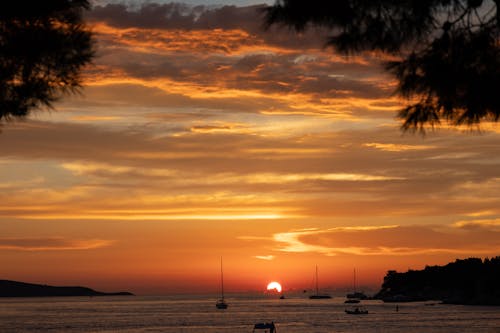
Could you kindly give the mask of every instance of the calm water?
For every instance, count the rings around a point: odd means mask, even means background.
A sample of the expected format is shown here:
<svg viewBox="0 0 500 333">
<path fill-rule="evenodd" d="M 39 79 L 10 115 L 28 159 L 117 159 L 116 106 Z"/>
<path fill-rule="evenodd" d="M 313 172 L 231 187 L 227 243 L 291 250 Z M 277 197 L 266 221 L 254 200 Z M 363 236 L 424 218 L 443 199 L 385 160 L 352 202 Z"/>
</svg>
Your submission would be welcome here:
<svg viewBox="0 0 500 333">
<path fill-rule="evenodd" d="M 431 306 L 420 303 L 399 304 L 399 312 L 395 312 L 395 305 L 368 301 L 364 305 L 371 312 L 367 315 L 349 315 L 344 313 L 345 306 L 341 298 L 326 300 L 315 300 L 292 298 L 283 300 L 258 298 L 227 298 L 230 305 L 227 310 L 215 310 L 215 297 L 136 297 L 53 298 L 41 299 L 0 299 L 0 332 L 157 332 L 252 332 L 254 322 L 273 321 L 277 324 L 277 332 L 385 332 L 500 332 L 500 307 L 458 306 L 438 304 Z"/>
</svg>

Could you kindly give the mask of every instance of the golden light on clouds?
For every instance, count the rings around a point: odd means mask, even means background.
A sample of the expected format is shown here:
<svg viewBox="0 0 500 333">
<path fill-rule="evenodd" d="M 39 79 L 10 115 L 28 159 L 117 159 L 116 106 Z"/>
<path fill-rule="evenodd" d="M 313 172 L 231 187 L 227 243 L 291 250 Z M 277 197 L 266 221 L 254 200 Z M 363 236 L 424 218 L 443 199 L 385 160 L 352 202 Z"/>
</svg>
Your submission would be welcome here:
<svg viewBox="0 0 500 333">
<path fill-rule="evenodd" d="M 177 29 L 167 30 L 163 29 L 125 28 L 118 28 L 102 23 L 95 23 L 92 28 L 99 34 L 101 39 L 106 40 L 117 45 L 127 47 L 136 52 L 148 54 L 152 52 L 156 53 L 185 52 L 203 53 L 210 52 L 228 54 L 238 54 L 242 53 L 255 52 L 260 50 L 268 52 L 275 50 L 283 51 L 283 49 L 273 48 L 266 45 L 254 35 L 240 29 L 217 29 L 191 30 Z"/>
<path fill-rule="evenodd" d="M 500 229 L 500 219 L 482 219 L 478 220 L 473 220 L 459 221 L 454 223 L 453 225 L 459 228 L 471 228 L 480 227 L 493 228 L 497 230 Z"/>
<path fill-rule="evenodd" d="M 500 245 L 496 244 L 492 249 L 490 243 L 497 235 L 492 235 L 484 239 L 485 243 L 471 241 L 468 247 L 464 248 L 459 243 L 452 246 L 440 242 L 442 238 L 460 239 L 462 235 L 456 234 L 451 227 L 445 227 L 446 231 L 440 237 L 429 236 L 435 246 L 412 246 L 404 236 L 405 241 L 397 242 L 392 241 L 393 246 L 387 246 L 387 237 L 392 237 L 395 230 L 401 235 L 414 233 L 415 229 L 402 227 L 395 225 L 382 225 L 378 226 L 363 226 L 337 227 L 323 230 L 319 229 L 304 229 L 274 234 L 273 239 L 277 245 L 276 250 L 281 252 L 304 253 L 317 253 L 329 256 L 346 255 L 369 256 L 395 256 L 424 255 L 444 253 L 460 255 L 465 254 L 473 248 L 474 253 L 486 254 L 500 250 Z M 459 222 L 452 225 L 461 228 L 465 228 L 477 226 L 496 226 L 500 225 L 497 221 L 474 221 L 470 223 Z M 343 244 L 335 244 L 335 239 L 349 235 L 356 234 L 356 242 L 365 246 L 339 246 Z M 328 240 L 331 246 L 316 244 L 314 240 L 318 235 L 323 241 Z M 418 227 L 423 230 L 427 229 L 429 233 L 433 233 L 433 226 L 428 227 Z M 367 246 L 370 242 L 375 245 L 378 241 L 380 245 Z M 420 240 L 416 239 L 413 243 L 418 244 Z M 390 232 L 384 235 L 384 229 Z M 374 242 L 375 234 L 378 238 Z"/>
<path fill-rule="evenodd" d="M 71 118 L 72 120 L 79 121 L 97 122 L 100 121 L 112 121 L 122 119 L 122 117 L 112 116 L 76 116 Z"/>
<path fill-rule="evenodd" d="M 426 145 L 405 145 L 395 144 L 385 143 L 387 144 L 381 143 L 365 143 L 364 146 L 382 150 L 387 151 L 395 152 L 404 151 L 421 150 L 432 149 L 433 147 L 434 146 Z"/>
<path fill-rule="evenodd" d="M 275 257 L 274 255 L 258 255 L 256 256 L 255 257 L 255 258 L 263 260 L 270 261 L 276 258 Z"/>
<path fill-rule="evenodd" d="M 173 220 L 177 221 L 182 220 L 214 220 L 218 221 L 225 220 L 265 220 L 278 219 L 288 217 L 283 215 L 270 213 L 261 213 L 257 212 L 252 214 L 238 213 L 239 212 L 221 214 L 205 213 L 195 214 L 187 212 L 183 214 L 167 212 L 163 214 L 161 213 L 147 212 L 142 214 L 135 211 L 131 214 L 126 214 L 118 212 L 101 212 L 69 213 L 58 215 L 48 213 L 46 214 L 19 214 L 18 217 L 28 219 L 70 220 L 100 220 L 143 221 L 153 220 L 156 221 L 166 221 Z"/>
</svg>

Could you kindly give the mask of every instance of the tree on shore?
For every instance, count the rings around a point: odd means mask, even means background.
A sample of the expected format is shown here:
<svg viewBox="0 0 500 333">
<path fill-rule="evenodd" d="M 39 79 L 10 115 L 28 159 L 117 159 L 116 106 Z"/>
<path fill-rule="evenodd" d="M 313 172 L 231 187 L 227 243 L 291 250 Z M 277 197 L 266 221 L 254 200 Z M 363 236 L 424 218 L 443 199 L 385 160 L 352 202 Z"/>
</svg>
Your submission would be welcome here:
<svg viewBox="0 0 500 333">
<path fill-rule="evenodd" d="M 398 80 L 397 93 L 409 103 L 399 114 L 403 130 L 421 130 L 438 125 L 445 121 L 455 125 L 472 125 L 487 121 L 498 121 L 500 117 L 500 101 L 498 97 L 500 82 L 500 0 L 345 0 L 325 1 L 277 0 L 275 5 L 266 9 L 266 25 L 283 24 L 300 32 L 312 25 L 327 28 L 331 35 L 326 42 L 340 52 L 347 55 L 370 51 L 376 51 L 396 56 L 398 60 L 386 62 L 385 67 Z"/>
<path fill-rule="evenodd" d="M 422 270 L 410 270 L 404 273 L 399 273 L 392 270 L 387 272 L 380 290 L 375 296 L 375 298 L 393 302 L 410 301 L 441 300 L 448 303 L 487 305 L 500 305 L 500 286 L 498 282 L 500 278 L 500 257 L 482 259 L 478 258 L 458 259 L 456 261 L 443 266 L 427 266 Z"/>
<path fill-rule="evenodd" d="M 55 0 L 47 1 L 17 0 L 0 2 L 0 122 L 15 117 L 22 117 L 28 114 L 31 109 L 42 107 L 51 107 L 52 103 L 64 94 L 77 92 L 81 85 L 80 70 L 90 62 L 94 54 L 93 47 L 92 34 L 83 23 L 82 11 L 89 8 L 89 2 L 85 0 Z"/>
</svg>

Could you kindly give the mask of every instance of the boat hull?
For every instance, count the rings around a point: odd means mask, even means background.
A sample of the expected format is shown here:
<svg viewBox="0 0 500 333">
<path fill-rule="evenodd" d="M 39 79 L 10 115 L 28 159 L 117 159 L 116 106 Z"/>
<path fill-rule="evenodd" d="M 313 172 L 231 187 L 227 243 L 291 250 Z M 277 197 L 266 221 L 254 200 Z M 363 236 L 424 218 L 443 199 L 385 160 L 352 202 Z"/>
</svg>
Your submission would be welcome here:
<svg viewBox="0 0 500 333">
<path fill-rule="evenodd" d="M 223 301 L 218 301 L 216 304 L 216 308 L 219 309 L 226 309 L 228 308 L 228 304 Z"/>
<path fill-rule="evenodd" d="M 308 297 L 311 299 L 329 299 L 333 298 L 329 295 L 312 295 Z"/>
</svg>

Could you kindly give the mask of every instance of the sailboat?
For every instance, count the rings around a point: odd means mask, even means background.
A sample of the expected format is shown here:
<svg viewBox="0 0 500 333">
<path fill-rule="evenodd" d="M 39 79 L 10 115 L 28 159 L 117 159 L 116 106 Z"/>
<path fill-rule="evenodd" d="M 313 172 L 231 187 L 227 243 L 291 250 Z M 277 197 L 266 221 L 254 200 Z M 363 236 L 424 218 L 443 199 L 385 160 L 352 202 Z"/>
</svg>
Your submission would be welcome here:
<svg viewBox="0 0 500 333">
<path fill-rule="evenodd" d="M 353 282 L 354 292 L 346 295 L 347 300 L 343 303 L 359 303 L 361 299 L 366 299 L 367 297 L 364 293 L 356 291 L 356 269 L 354 269 L 353 280 Z"/>
<path fill-rule="evenodd" d="M 318 272 L 318 268 L 316 264 L 316 294 L 314 295 L 309 296 L 310 299 L 330 299 L 331 297 L 330 295 L 326 294 L 319 294 Z"/>
<path fill-rule="evenodd" d="M 221 297 L 216 303 L 216 308 L 219 309 L 227 309 L 228 305 L 225 300 L 224 297 L 224 290 L 223 277 L 222 260 L 222 256 L 221 259 Z"/>
</svg>

